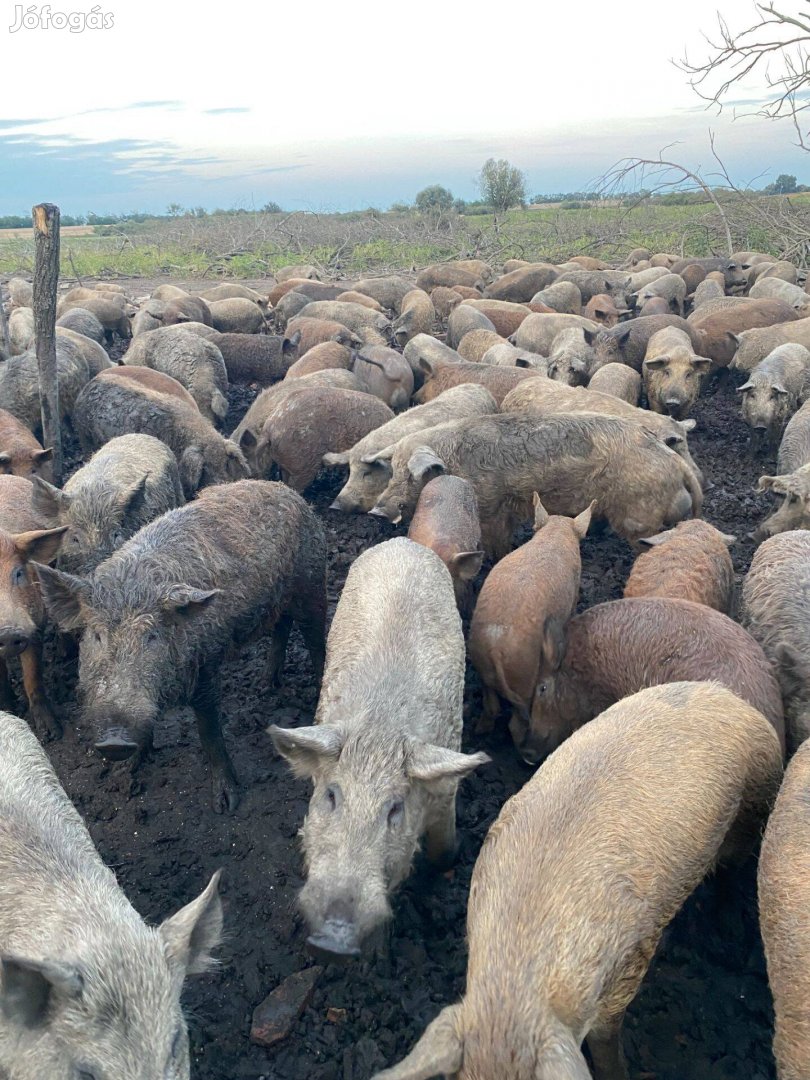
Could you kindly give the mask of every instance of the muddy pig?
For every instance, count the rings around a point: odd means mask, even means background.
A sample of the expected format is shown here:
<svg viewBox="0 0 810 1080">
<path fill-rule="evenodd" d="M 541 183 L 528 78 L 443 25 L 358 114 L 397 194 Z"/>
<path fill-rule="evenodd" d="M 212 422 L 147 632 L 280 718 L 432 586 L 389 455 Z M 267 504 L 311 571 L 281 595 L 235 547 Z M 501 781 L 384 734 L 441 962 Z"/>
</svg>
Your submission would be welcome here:
<svg viewBox="0 0 810 1080">
<path fill-rule="evenodd" d="M 210 326 L 214 326 L 211 307 L 202 298 L 189 296 L 180 298 L 176 298 L 167 302 L 163 314 L 161 321 L 164 327 L 168 327 L 188 322 L 196 322 Z"/>
<path fill-rule="evenodd" d="M 544 372 L 537 369 L 498 367 L 462 361 L 455 363 L 447 363 L 420 356 L 420 365 L 424 373 L 425 379 L 422 387 L 414 396 L 413 400 L 420 404 L 432 401 L 449 388 L 469 383 L 474 383 L 486 387 L 499 405 L 507 394 L 519 383 L 525 380 L 544 376 Z"/>
<path fill-rule="evenodd" d="M 561 331 L 555 336 L 548 357 L 548 377 L 570 386 L 583 385 L 587 382 L 592 366 L 594 355 L 592 344 L 595 339 L 593 333 L 581 327 L 572 327 Z"/>
<path fill-rule="evenodd" d="M 781 684 L 787 723 L 789 748 L 794 749 L 810 736 L 810 570 L 810 532 L 796 530 L 782 533 L 769 539 L 758 548 L 744 581 L 742 594 L 744 623 L 772 663 Z"/>
<path fill-rule="evenodd" d="M 92 339 L 101 345 L 104 340 L 104 329 L 101 323 L 93 313 L 85 309 L 78 307 L 68 310 L 57 322 L 57 326 L 70 329 Z"/>
<path fill-rule="evenodd" d="M 810 1053 L 810 897 L 810 867 L 807 860 L 810 847 L 810 743 L 804 743 L 789 764 L 763 839 L 758 869 L 758 898 L 761 931 L 766 954 L 768 978 L 774 1001 L 775 1031 L 773 1046 L 779 1080 L 805 1080 Z"/>
<path fill-rule="evenodd" d="M 415 336 L 421 333 L 431 333 L 436 319 L 436 310 L 430 296 L 423 289 L 412 289 L 402 300 L 400 314 L 393 324 L 393 335 L 398 345 L 403 346 Z"/>
<path fill-rule="evenodd" d="M 80 578 L 43 566 L 36 567 L 50 617 L 65 631 L 81 631 L 79 681 L 83 722 L 94 734 L 96 750 L 109 761 L 136 760 L 150 747 L 154 726 L 162 709 L 189 702 L 195 711 L 202 746 L 212 770 L 214 811 L 233 810 L 238 803 L 237 782 L 222 734 L 218 700 L 219 663 L 231 643 L 260 628 L 273 636 L 268 675 L 272 683 L 280 677 L 292 622 L 299 624 L 319 682 L 322 673 L 326 606 L 324 534 L 317 518 L 300 497 L 284 485 L 260 481 L 242 481 L 205 491 L 194 502 L 169 512 L 144 527 L 95 570 L 92 578 Z"/>
<path fill-rule="evenodd" d="M 784 497 L 782 505 L 768 518 L 763 521 L 749 536 L 755 541 L 759 542 L 777 534 L 790 530 L 810 529 L 810 463 L 783 475 L 761 477 L 756 490 L 760 492 L 769 491 Z"/>
<path fill-rule="evenodd" d="M 565 626 L 575 609 L 579 593 L 581 571 L 580 542 L 587 533 L 594 503 L 575 518 L 549 516 L 536 493 L 534 499 L 534 537 L 493 566 L 481 590 L 469 631 L 468 645 L 470 658 L 484 685 L 483 715 L 477 731 L 490 729 L 505 699 L 520 716 L 524 727 L 528 725 L 534 692 L 541 673 L 558 669 L 565 650 Z"/>
<path fill-rule="evenodd" d="M 699 396 L 702 377 L 710 371 L 712 363 L 710 359 L 695 354 L 688 334 L 676 327 L 666 327 L 656 332 L 650 339 L 642 368 L 645 391 L 650 409 L 658 413 L 665 413 L 680 420 L 693 405 Z"/>
<path fill-rule="evenodd" d="M 185 503 L 176 457 L 165 444 L 150 435 L 130 434 L 112 439 L 93 455 L 89 462 L 73 474 L 62 491 L 38 478 L 34 479 L 33 505 L 35 512 L 55 526 L 67 526 L 58 557 L 58 568 L 74 574 L 88 575 L 143 526 L 168 511 Z"/>
<path fill-rule="evenodd" d="M 480 571 L 484 556 L 481 546 L 480 524 L 474 489 L 465 479 L 453 476 L 439 476 L 427 484 L 421 493 L 408 532 L 408 538 L 429 548 L 439 556 L 447 567 L 452 578 L 457 605 L 462 616 L 469 616 L 472 605 L 472 582 Z"/>
<path fill-rule="evenodd" d="M 523 266 L 505 274 L 489 285 L 484 292 L 484 298 L 508 301 L 515 303 L 527 303 L 540 291 L 551 285 L 558 276 L 557 268 L 549 264 L 539 263 Z"/>
<path fill-rule="evenodd" d="M 44 449 L 29 430 L 14 415 L 0 408 L 0 474 L 8 474 L 28 478 L 39 476 L 48 481 L 53 480 L 51 463 L 53 455 L 52 448 Z"/>
<path fill-rule="evenodd" d="M 643 691 L 618 703 L 570 739 L 503 807 L 482 847 L 473 871 L 467 919 L 468 961 L 466 991 L 460 1003 L 443 1008 L 403 1063 L 377 1073 L 374 1080 L 425 1080 L 436 1075 L 473 1080 L 590 1080 L 592 1074 L 579 1046 L 586 1040 L 596 1080 L 628 1080 L 620 1039 L 624 1014 L 638 991 L 663 931 L 705 876 L 737 846 L 749 848 L 751 833 L 762 826 L 780 783 L 781 763 L 777 740 L 761 715 L 726 689 L 707 683 L 679 682 Z"/>
<path fill-rule="evenodd" d="M 584 317 L 593 321 L 607 328 L 616 325 L 622 316 L 630 313 L 623 303 L 618 306 L 613 297 L 606 294 L 597 294 L 591 298 L 582 313 Z"/>
<path fill-rule="evenodd" d="M 728 366 L 735 357 L 740 335 L 749 330 L 774 327 L 801 322 L 795 310 L 781 300 L 771 299 L 743 299 L 733 306 L 714 311 L 709 306 L 690 317 L 692 325 L 704 335 L 702 352 L 718 366 Z"/>
<path fill-rule="evenodd" d="M 634 406 L 638 406 L 641 384 L 640 374 L 626 364 L 609 363 L 596 370 L 588 383 L 588 389 L 593 391 L 612 395 Z"/>
<path fill-rule="evenodd" d="M 175 379 L 165 374 L 146 367 L 127 366 L 119 365 L 100 373 L 99 378 L 105 380 L 113 380 L 127 386 L 135 385 L 139 388 L 150 390 L 156 393 L 174 397 L 183 402 L 195 412 L 199 413 L 199 409 L 194 399 L 185 387 Z"/>
<path fill-rule="evenodd" d="M 484 329 L 478 329 L 467 332 L 458 344 L 457 351 L 462 360 L 472 363 L 482 363 L 484 357 L 489 350 L 497 345 L 508 344 L 497 332 Z"/>
<path fill-rule="evenodd" d="M 397 537 L 367 550 L 352 563 L 329 633 L 325 674 L 314 726 L 293 729 L 269 728 L 275 746 L 299 776 L 313 780 L 314 790 L 301 834 L 308 877 L 299 899 L 310 933 L 309 946 L 330 959 L 359 955 L 362 944 L 392 916 L 388 897 L 408 875 L 421 837 L 425 835 L 427 856 L 438 865 L 447 866 L 456 849 L 456 792 L 460 779 L 490 759 L 484 754 L 460 754 L 465 660 L 464 641 L 450 574 L 438 555 L 411 540 Z"/>
<path fill-rule="evenodd" d="M 694 351 L 700 352 L 704 336 L 692 327 L 687 321 L 676 315 L 657 315 L 638 317 L 607 330 L 601 330 L 596 337 L 595 346 L 595 368 L 611 362 L 619 362 L 627 364 L 640 372 L 649 341 L 656 332 L 668 326 L 675 326 L 688 334 Z"/>
<path fill-rule="evenodd" d="M 284 377 L 295 358 L 294 349 L 282 335 L 253 335 L 222 333 L 215 343 L 222 356 L 229 381 L 240 383 L 256 383 L 263 388 Z"/>
<path fill-rule="evenodd" d="M 39 391 L 38 366 L 36 353 L 32 350 L 11 358 L 0 366 L 0 407 L 11 413 L 32 432 L 37 433 L 41 430 L 41 411 Z M 82 353 L 67 339 L 56 336 L 56 358 L 60 416 L 64 418 L 74 410 L 76 400 L 89 378 L 88 365 Z"/>
<path fill-rule="evenodd" d="M 549 513 L 575 516 L 592 500 L 597 500 L 596 515 L 607 520 L 617 533 L 631 541 L 653 534 L 687 516 L 699 514 L 702 501 L 700 486 L 692 469 L 671 450 L 634 420 L 589 414 L 536 417 L 515 412 L 451 422 L 408 436 L 376 456 L 391 461 L 392 478 L 371 513 L 396 523 L 411 516 L 422 488 L 436 476 L 447 472 L 470 480 L 476 490 L 485 551 L 499 559 L 511 551 L 514 529 L 533 518 L 533 494 L 538 491 Z"/>
<path fill-rule="evenodd" d="M 222 333 L 232 333 L 256 334 L 261 332 L 265 325 L 265 315 L 261 308 L 250 299 L 239 297 L 233 297 L 226 299 L 212 301 L 209 306 L 212 325 Z"/>
<path fill-rule="evenodd" d="M 316 345 L 303 355 L 290 366 L 285 376 L 287 381 L 301 378 L 318 371 L 339 369 L 350 370 L 353 363 L 353 352 L 336 341 L 327 341 Z"/>
<path fill-rule="evenodd" d="M 125 309 L 125 305 L 116 303 L 112 299 L 102 296 L 60 303 L 58 310 L 59 317 L 72 308 L 78 307 L 90 311 L 99 321 L 104 328 L 105 338 L 108 343 L 112 343 L 115 334 L 126 340 L 132 337 L 131 332 L 130 321 Z"/>
<path fill-rule="evenodd" d="M 712 680 L 721 683 L 755 707 L 771 722 L 784 748 L 784 719 L 780 690 L 769 662 L 757 642 L 738 624 L 714 609 L 687 600 L 653 597 L 638 597 L 599 604 L 572 618 L 567 627 L 567 648 L 561 669 L 539 682 L 532 707 L 531 723 L 519 748 L 526 761 L 537 762 L 554 750 L 569 735 L 615 701 L 642 688 L 683 679 Z"/>
<path fill-rule="evenodd" d="M 364 346 L 357 354 L 353 367 L 364 391 L 378 398 L 396 412 L 409 406 L 414 387 L 413 375 L 409 364 L 400 353 L 384 346 Z"/>
<path fill-rule="evenodd" d="M 219 872 L 199 897 L 157 928 L 148 927 L 128 901 L 111 870 L 104 865 L 81 819 L 61 785 L 39 743 L 21 720 L 7 713 L 0 716 L 0 800 L 4 808 L 4 826 L 0 840 L 0 874 L 4 883 L 0 910 L 0 1010 L 0 1075 L 18 1080 L 115 1077 L 119 1080 L 142 1080 L 145 1076 L 190 1080 L 188 1037 L 180 996 L 185 975 L 207 971 L 221 934 L 222 910 L 217 891 Z"/>
<path fill-rule="evenodd" d="M 304 387 L 286 396 L 272 409 L 255 438 L 249 428 L 243 432 L 240 445 L 251 461 L 256 476 L 268 476 L 273 465 L 279 468 L 282 481 L 301 493 L 315 480 L 326 453 L 346 451 L 371 431 L 391 420 L 394 414 L 384 403 L 371 395 L 356 391 L 325 387 Z"/>
<path fill-rule="evenodd" d="M 130 433 L 152 435 L 166 444 L 176 456 L 185 495 L 189 498 L 202 487 L 241 479 L 250 475 L 250 469 L 238 446 L 218 433 L 196 408 L 192 408 L 176 398 L 135 385 L 130 386 L 115 378 L 107 378 L 102 374 L 89 383 L 77 400 L 74 416 L 74 422 L 85 454 L 98 449 L 113 437 Z"/>
<path fill-rule="evenodd" d="M 737 391 L 742 394 L 742 415 L 751 430 L 752 449 L 757 450 L 775 448 L 782 436 L 788 422 L 810 391 L 810 351 L 800 344 L 785 344 L 779 346 L 753 369 L 748 379 Z"/>
<path fill-rule="evenodd" d="M 138 336 L 124 357 L 125 365 L 150 367 L 174 378 L 189 390 L 203 416 L 213 423 L 222 423 L 228 412 L 228 378 L 223 358 L 217 346 L 197 335 L 166 328 Z M 148 343 L 149 348 L 141 348 L 142 343 Z"/>
<path fill-rule="evenodd" d="M 624 597 L 656 596 L 688 600 L 711 607 L 725 614 L 729 614 L 734 585 L 734 570 L 728 547 L 736 541 L 735 537 L 721 532 L 702 519 L 679 522 L 675 529 L 638 541 L 646 550 L 636 559 L 624 589 Z"/>
<path fill-rule="evenodd" d="M 324 318 L 304 317 L 299 315 L 288 324 L 285 335 L 286 347 L 294 358 L 300 358 L 316 345 L 329 341 L 335 341 L 347 347 L 360 347 L 363 340 L 341 323 Z"/>
</svg>

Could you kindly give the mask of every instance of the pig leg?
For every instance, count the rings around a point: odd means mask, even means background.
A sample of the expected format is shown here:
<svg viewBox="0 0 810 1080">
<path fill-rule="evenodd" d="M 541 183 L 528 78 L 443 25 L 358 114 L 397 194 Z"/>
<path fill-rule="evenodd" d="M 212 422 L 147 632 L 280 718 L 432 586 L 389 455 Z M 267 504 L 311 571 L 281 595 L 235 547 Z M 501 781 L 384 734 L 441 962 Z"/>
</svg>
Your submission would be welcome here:
<svg viewBox="0 0 810 1080">
<path fill-rule="evenodd" d="M 321 612 L 310 616 L 298 622 L 299 628 L 310 656 L 311 662 L 315 673 L 317 686 L 321 685 L 325 662 L 325 614 Z"/>
<path fill-rule="evenodd" d="M 476 735 L 493 733 L 495 722 L 501 711 L 501 703 L 500 698 L 496 691 L 489 687 L 485 687 L 483 691 L 483 705 L 482 712 L 476 723 L 474 731 Z"/>
<path fill-rule="evenodd" d="M 592 1059 L 594 1080 L 628 1080 L 629 1075 L 621 1043 L 621 1030 L 624 1013 L 606 1027 L 592 1029 L 587 1036 L 587 1045 Z"/>
<path fill-rule="evenodd" d="M 208 758 L 212 774 L 213 809 L 217 814 L 227 810 L 232 813 L 239 804 L 238 783 L 225 743 L 222 730 L 217 692 L 214 681 L 215 672 L 209 664 L 201 669 L 191 701 L 197 721 L 201 744 Z"/>
<path fill-rule="evenodd" d="M 436 797 L 433 810 L 426 828 L 425 852 L 429 860 L 437 869 L 446 870 L 452 866 L 457 852 L 456 829 L 456 791 L 453 789 L 452 793 Z"/>
<path fill-rule="evenodd" d="M 42 655 L 41 644 L 36 643 L 29 646 L 21 655 L 21 663 L 24 687 L 33 721 L 37 731 L 52 739 L 60 738 L 63 733 L 62 725 L 53 715 L 46 697 L 42 681 Z"/>
<path fill-rule="evenodd" d="M 5 660 L 0 659 L 0 707 L 4 711 L 16 713 L 17 705 L 12 689 Z"/>
<path fill-rule="evenodd" d="M 288 643 L 293 621 L 291 615 L 284 613 L 270 630 L 272 634 L 268 667 L 268 675 L 271 686 L 276 687 L 280 686 L 286 655 Z"/>
</svg>

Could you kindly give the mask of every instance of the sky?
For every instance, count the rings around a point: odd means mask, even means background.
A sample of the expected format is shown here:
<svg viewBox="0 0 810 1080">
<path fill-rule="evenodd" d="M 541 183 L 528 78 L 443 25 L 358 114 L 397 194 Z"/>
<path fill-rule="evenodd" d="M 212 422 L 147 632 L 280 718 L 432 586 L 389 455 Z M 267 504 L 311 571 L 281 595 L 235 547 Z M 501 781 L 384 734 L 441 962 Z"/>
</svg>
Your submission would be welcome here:
<svg viewBox="0 0 810 1080">
<path fill-rule="evenodd" d="M 64 214 L 164 211 L 168 205 L 258 208 L 271 200 L 290 210 L 342 211 L 409 201 L 426 184 L 441 183 L 463 198 L 476 198 L 475 176 L 487 157 L 505 157 L 525 172 L 528 193 L 582 190 L 621 157 L 654 156 L 669 143 L 668 155 L 710 176 L 713 169 L 708 132 L 712 132 L 734 182 L 765 184 L 784 171 L 810 183 L 810 165 L 789 123 L 707 112 L 672 59 L 706 53 L 701 34 L 715 29 L 715 11 L 702 0 L 678 0 L 673 19 L 660 5 L 633 11 L 603 0 L 579 0 L 575 5 L 523 0 L 476 9 L 460 0 L 391 2 L 250 2 L 195 7 L 155 0 L 102 0 L 96 4 L 57 0 L 50 6 L 0 2 L 0 214 L 27 214 L 37 201 L 57 202 Z M 754 5 L 746 0 L 719 0 L 718 6 L 732 26 L 743 26 Z M 740 98 L 756 98 L 762 88 L 752 83 L 739 89 Z M 785 8 L 796 8 L 802 0 L 783 0 Z"/>
</svg>

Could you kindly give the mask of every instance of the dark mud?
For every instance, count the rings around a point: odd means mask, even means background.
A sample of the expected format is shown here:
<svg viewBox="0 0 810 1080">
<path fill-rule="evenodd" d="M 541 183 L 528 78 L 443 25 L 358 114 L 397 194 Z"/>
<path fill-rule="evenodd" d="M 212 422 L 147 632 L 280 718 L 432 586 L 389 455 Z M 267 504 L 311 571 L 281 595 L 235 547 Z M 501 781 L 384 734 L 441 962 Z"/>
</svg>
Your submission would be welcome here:
<svg viewBox="0 0 810 1080">
<path fill-rule="evenodd" d="M 49 688 L 69 729 L 63 741 L 48 747 L 60 777 L 134 905 L 148 920 L 159 921 L 198 894 L 216 868 L 222 867 L 227 936 L 216 972 L 189 981 L 187 992 L 194 1078 L 205 1080 L 362 1080 L 404 1054 L 438 1010 L 462 993 L 465 973 L 464 922 L 470 874 L 481 842 L 502 805 L 531 775 L 503 734 L 465 743 L 488 750 L 494 762 L 462 785 L 459 801 L 460 857 L 454 873 L 437 877 L 421 864 L 396 899 L 390 960 L 325 970 L 310 1004 L 285 1041 L 269 1051 L 249 1043 L 252 1009 L 286 976 L 310 964 L 294 899 L 302 880 L 297 835 L 308 801 L 307 785 L 291 778 L 264 731 L 269 724 L 296 725 L 310 722 L 317 699 L 312 672 L 300 641 L 293 636 L 283 689 L 271 690 L 266 680 L 267 642 L 253 643 L 222 670 L 222 704 L 230 747 L 245 793 L 234 817 L 218 817 L 210 810 L 208 781 L 191 715 L 183 711 L 160 723 L 155 752 L 133 781 L 126 770 L 101 763 L 76 725 L 75 674 L 69 661 L 57 661 L 50 643 Z M 753 863 L 735 876 L 715 879 L 703 886 L 671 927 L 626 1021 L 625 1044 L 634 1080 L 773 1080 L 770 1003 L 756 923 Z M 727 382 L 697 408 L 699 426 L 689 442 L 710 483 L 704 514 L 713 524 L 742 538 L 733 551 L 738 575 L 746 571 L 753 549 L 745 534 L 767 513 L 770 500 L 751 491 L 763 468 L 750 461 L 733 385 Z M 326 525 L 330 552 L 329 587 L 332 611 L 352 560 L 367 547 L 394 535 L 395 529 L 373 517 L 345 517 L 327 510 L 341 481 L 336 474 L 323 474 L 308 495 Z M 623 541 L 601 535 L 583 544 L 582 607 L 619 597 L 633 557 Z M 469 672 L 465 707 L 468 722 L 479 712 L 480 693 L 474 673 Z M 231 421 L 236 422 L 252 396 L 245 388 L 233 388 Z"/>
</svg>

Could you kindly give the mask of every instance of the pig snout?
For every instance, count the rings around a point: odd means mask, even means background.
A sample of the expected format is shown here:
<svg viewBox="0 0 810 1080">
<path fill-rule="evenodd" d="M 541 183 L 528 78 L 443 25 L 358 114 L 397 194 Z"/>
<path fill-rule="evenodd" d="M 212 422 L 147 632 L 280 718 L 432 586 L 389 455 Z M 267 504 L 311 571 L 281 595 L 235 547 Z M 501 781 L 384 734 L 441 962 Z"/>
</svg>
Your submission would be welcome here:
<svg viewBox="0 0 810 1080">
<path fill-rule="evenodd" d="M 359 504 L 349 496 L 345 495 L 341 491 L 328 509 L 339 511 L 346 513 L 352 513 L 359 512 Z"/>
<path fill-rule="evenodd" d="M 88 718 L 96 735 L 94 745 L 96 750 L 106 761 L 121 762 L 143 754 L 148 748 L 151 742 L 154 717 L 135 717 L 121 713 L 114 709 L 110 709 L 102 713 L 97 713 Z"/>
<path fill-rule="evenodd" d="M 387 922 L 391 914 L 384 887 L 375 888 L 370 881 L 362 885 L 342 884 L 310 877 L 300 895 L 300 903 L 310 932 L 307 941 L 307 948 L 318 957 L 334 962 L 346 961 L 361 955 L 364 942 Z"/>
<path fill-rule="evenodd" d="M 95 744 L 95 748 L 107 761 L 116 762 L 127 760 L 137 753 L 139 747 L 125 728 L 108 728 Z"/>
<path fill-rule="evenodd" d="M 308 936 L 307 941 L 308 949 L 316 956 L 330 961 L 351 959 L 361 954 L 359 932 L 355 915 L 355 903 L 352 897 L 334 898 L 326 907 L 321 925 Z"/>
<path fill-rule="evenodd" d="M 388 520 L 391 524 L 396 525 L 400 524 L 402 520 L 402 513 L 394 506 L 386 506 L 378 504 L 368 511 L 369 515 L 380 517 Z"/>
<path fill-rule="evenodd" d="M 19 656 L 33 643 L 33 635 L 19 626 L 2 626 L 0 630 L 0 658 L 8 659 Z"/>
<path fill-rule="evenodd" d="M 686 403 L 683 399 L 671 394 L 664 397 L 664 405 L 668 414 L 675 419 L 680 419 Z"/>
</svg>

